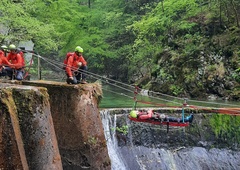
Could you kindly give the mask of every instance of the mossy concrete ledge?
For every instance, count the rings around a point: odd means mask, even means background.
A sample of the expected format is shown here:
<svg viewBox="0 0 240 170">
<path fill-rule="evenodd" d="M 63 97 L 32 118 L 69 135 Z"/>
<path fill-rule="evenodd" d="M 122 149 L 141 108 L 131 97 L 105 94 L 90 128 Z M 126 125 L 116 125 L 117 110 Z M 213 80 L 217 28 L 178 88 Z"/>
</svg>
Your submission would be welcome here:
<svg viewBox="0 0 240 170">
<path fill-rule="evenodd" d="M 100 115 L 98 107 L 99 102 L 102 96 L 102 86 L 98 83 L 94 83 L 74 85 L 69 85 L 65 83 L 49 81 L 23 81 L 22 83 L 25 85 L 38 86 L 47 88 L 50 99 L 51 111 L 53 119 L 55 131 L 57 136 L 58 144 L 63 165 L 63 169 L 89 169 L 96 170 L 100 169 L 105 170 L 111 169 L 110 159 L 108 154 L 107 147 L 102 124 Z"/>
<path fill-rule="evenodd" d="M 52 120 L 50 109 L 49 97 L 46 88 L 40 87 L 35 87 L 2 83 L 0 83 L 0 169 L 22 169 L 26 170 L 31 169 L 37 170 L 50 169 L 63 169 L 62 164 Z"/>
</svg>

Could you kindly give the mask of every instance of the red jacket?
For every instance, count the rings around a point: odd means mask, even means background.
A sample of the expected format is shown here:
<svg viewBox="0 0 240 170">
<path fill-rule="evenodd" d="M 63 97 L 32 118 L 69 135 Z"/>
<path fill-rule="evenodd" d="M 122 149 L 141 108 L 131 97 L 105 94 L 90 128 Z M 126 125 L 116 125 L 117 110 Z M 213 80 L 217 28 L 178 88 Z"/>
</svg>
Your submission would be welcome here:
<svg viewBox="0 0 240 170">
<path fill-rule="evenodd" d="M 7 57 L 7 60 L 12 64 L 15 69 L 19 69 L 25 66 L 25 65 L 24 61 L 22 57 L 19 53 L 11 52 L 10 52 Z"/>
<path fill-rule="evenodd" d="M 0 51 L 0 71 L 3 65 L 4 66 L 12 66 L 12 65 L 7 59 L 4 55 L 4 53 L 3 55 Z"/>
<path fill-rule="evenodd" d="M 0 57 L 5 57 L 5 55 L 4 51 L 0 50 Z"/>
<path fill-rule="evenodd" d="M 87 64 L 87 63 L 82 55 L 80 56 L 76 55 L 76 53 L 75 53 L 69 57 L 67 62 L 66 73 L 69 74 L 67 75 L 71 77 L 73 76 L 72 73 L 74 71 L 78 71 L 79 66 L 78 65 L 79 62 L 83 63 L 82 64 L 82 66 L 86 66 Z"/>
</svg>

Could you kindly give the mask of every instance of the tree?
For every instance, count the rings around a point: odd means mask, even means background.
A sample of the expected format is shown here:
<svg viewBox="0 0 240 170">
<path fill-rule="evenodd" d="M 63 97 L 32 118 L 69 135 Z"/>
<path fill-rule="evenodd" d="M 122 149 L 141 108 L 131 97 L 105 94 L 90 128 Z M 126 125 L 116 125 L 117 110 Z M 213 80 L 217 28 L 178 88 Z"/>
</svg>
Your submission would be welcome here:
<svg viewBox="0 0 240 170">
<path fill-rule="evenodd" d="M 37 8 L 37 4 L 29 0 L 15 2 L 11 2 L 8 0 L 2 0 L 0 3 L 1 18 L 0 23 L 3 27 L 1 35 L 1 43 L 18 43 L 19 41 L 32 40 L 37 48 L 47 51 L 57 48 L 57 35 L 55 30 L 52 24 L 48 24 L 40 21 L 34 17 L 34 12 Z"/>
</svg>

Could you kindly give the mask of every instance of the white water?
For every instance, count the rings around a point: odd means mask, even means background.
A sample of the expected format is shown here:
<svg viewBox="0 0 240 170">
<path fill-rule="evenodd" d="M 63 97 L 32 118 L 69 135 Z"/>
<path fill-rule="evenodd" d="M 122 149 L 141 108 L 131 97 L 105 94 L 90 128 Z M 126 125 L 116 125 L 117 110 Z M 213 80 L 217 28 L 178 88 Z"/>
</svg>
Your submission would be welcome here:
<svg viewBox="0 0 240 170">
<path fill-rule="evenodd" d="M 115 133 L 117 117 L 115 114 L 112 119 L 110 114 L 111 110 L 105 110 L 100 112 L 101 114 L 105 137 L 107 141 L 108 154 L 111 160 L 111 164 L 112 170 L 186 170 L 190 169 L 201 170 L 212 169 L 235 170 L 240 170 L 240 165 L 239 161 L 240 157 L 240 152 L 235 152 L 230 150 L 224 149 L 217 149 L 215 148 L 208 150 L 202 147 L 188 147 L 190 148 L 181 147 L 178 149 L 174 150 L 152 147 L 137 146 L 133 145 L 131 141 L 126 145 L 119 147 L 117 141 Z M 131 127 L 130 127 L 128 136 L 130 140 L 131 140 Z"/>
<path fill-rule="evenodd" d="M 115 135 L 116 123 L 117 118 L 115 114 L 113 122 L 109 113 L 110 112 L 106 110 L 101 112 L 102 121 L 104 130 L 104 134 L 107 141 L 107 145 L 109 156 L 111 160 L 112 170 L 127 170 L 127 168 L 123 161 L 121 154 L 119 154 L 117 140 Z"/>
<path fill-rule="evenodd" d="M 149 148 L 141 146 L 134 146 L 131 139 L 132 138 L 131 133 L 131 128 L 129 128 L 129 133 L 128 135 L 130 139 L 130 146 L 128 146 L 118 147 L 118 144 L 117 139 L 115 134 L 116 132 L 116 126 L 117 116 L 115 115 L 111 118 L 110 112 L 109 110 L 105 110 L 100 112 L 102 120 L 104 130 L 104 134 L 107 142 L 108 153 L 111 160 L 111 164 L 112 170 L 143 170 L 158 169 L 158 167 L 161 167 L 161 169 L 169 169 L 173 170 L 176 169 L 176 163 L 175 165 L 173 154 L 168 150 L 163 149 Z"/>
</svg>

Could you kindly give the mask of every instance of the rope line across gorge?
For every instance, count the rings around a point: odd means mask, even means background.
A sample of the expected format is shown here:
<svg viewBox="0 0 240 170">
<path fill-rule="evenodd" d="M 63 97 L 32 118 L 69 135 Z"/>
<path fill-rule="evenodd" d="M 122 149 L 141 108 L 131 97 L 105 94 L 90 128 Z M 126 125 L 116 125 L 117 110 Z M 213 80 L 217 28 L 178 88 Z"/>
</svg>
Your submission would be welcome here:
<svg viewBox="0 0 240 170">
<path fill-rule="evenodd" d="M 107 78 L 109 77 L 99 75 L 86 70 L 82 70 L 80 71 L 76 71 L 77 73 L 81 72 L 87 75 L 92 78 L 100 81 L 115 87 L 122 90 L 126 92 L 122 93 L 124 92 L 119 93 L 115 91 L 111 91 L 114 93 L 125 96 L 134 100 L 134 102 L 137 102 L 145 104 L 149 104 L 160 107 L 179 108 L 188 108 L 196 110 L 203 110 L 208 112 L 215 113 L 231 115 L 240 116 L 240 110 L 239 105 L 236 105 L 224 103 L 211 102 L 205 101 L 195 100 L 177 97 L 161 93 L 140 88 L 139 87 L 135 85 L 130 85 L 113 79 Z M 40 56 L 40 55 L 32 51 L 22 50 L 22 51 L 26 53 L 30 53 L 34 56 L 43 60 L 44 61 L 60 70 L 65 72 L 62 68 L 67 65 L 60 61 L 55 60 Z M 147 96 L 150 100 L 151 99 L 159 100 L 166 103 L 159 103 L 142 100 L 138 99 L 140 95 L 140 97 L 146 97 L 146 94 L 142 94 L 141 92 L 147 92 Z M 187 101 L 186 100 L 191 103 L 198 103 L 198 105 L 189 105 L 187 102 L 184 107 L 183 101 Z M 207 105 L 219 105 L 222 107 L 216 107 L 204 106 Z"/>
</svg>

